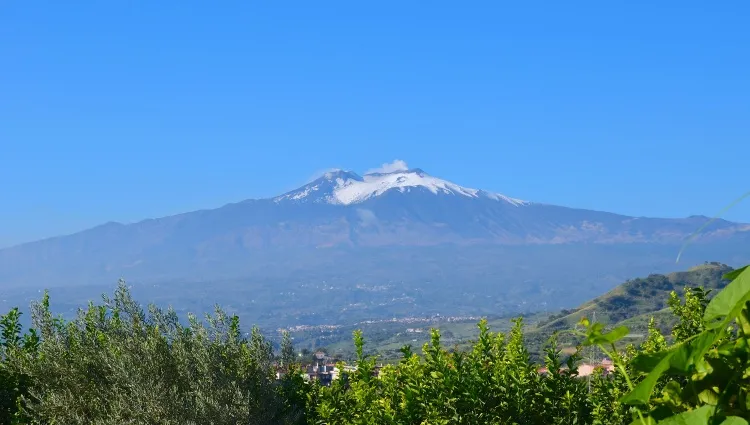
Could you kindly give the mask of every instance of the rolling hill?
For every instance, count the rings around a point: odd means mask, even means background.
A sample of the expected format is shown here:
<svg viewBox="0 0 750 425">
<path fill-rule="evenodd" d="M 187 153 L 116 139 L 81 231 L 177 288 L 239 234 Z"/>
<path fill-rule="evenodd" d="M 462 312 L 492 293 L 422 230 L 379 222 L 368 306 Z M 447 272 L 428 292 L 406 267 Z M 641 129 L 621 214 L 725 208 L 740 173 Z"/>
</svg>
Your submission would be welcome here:
<svg viewBox="0 0 750 425">
<path fill-rule="evenodd" d="M 596 320 L 611 325 L 621 324 L 627 321 L 632 324 L 642 322 L 642 318 L 658 315 L 667 308 L 667 302 L 670 292 L 675 291 L 681 295 L 685 288 L 702 287 L 707 290 L 720 290 L 729 283 L 723 276 L 734 269 L 726 265 L 718 263 L 707 263 L 692 268 L 687 271 L 671 273 L 666 275 L 658 274 L 652 274 L 645 278 L 637 278 L 626 282 L 604 294 L 571 310 L 564 310 L 559 314 L 551 317 L 538 325 L 538 330 L 555 330 L 572 328 L 584 317 L 591 319 L 596 313 Z"/>
</svg>

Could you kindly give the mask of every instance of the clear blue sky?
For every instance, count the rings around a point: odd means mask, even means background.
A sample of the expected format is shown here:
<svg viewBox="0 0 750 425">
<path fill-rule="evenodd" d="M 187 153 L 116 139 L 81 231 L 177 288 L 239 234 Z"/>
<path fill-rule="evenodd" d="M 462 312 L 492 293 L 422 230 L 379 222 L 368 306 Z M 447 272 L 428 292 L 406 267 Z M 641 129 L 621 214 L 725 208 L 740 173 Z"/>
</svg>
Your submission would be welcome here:
<svg viewBox="0 0 750 425">
<path fill-rule="evenodd" d="M 397 158 L 454 182 L 530 200 L 637 215 L 673 217 L 713 213 L 750 188 L 750 30 L 750 2 L 744 1 L 680 1 L 558 2 L 261 2 L 257 1 L 65 2 L 58 1 L 2 2 L 0 14 L 0 246 L 76 231 L 111 220 L 127 222 L 276 194 L 303 184 L 313 173 L 333 166 L 362 171 Z M 750 200 L 727 215 L 729 219 L 750 222 Z"/>
</svg>

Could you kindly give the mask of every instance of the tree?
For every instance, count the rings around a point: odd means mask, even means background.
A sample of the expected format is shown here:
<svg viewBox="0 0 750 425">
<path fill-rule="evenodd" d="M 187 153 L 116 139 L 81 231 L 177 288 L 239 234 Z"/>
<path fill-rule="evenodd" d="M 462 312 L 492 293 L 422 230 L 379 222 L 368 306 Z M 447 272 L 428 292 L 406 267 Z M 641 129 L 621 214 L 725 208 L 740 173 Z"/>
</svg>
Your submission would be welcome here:
<svg viewBox="0 0 750 425">
<path fill-rule="evenodd" d="M 271 345 L 254 327 L 249 339 L 242 336 L 237 316 L 229 316 L 218 307 L 202 321 L 191 315 L 184 327 L 173 310 L 164 311 L 154 306 L 145 311 L 132 298 L 124 282 L 120 282 L 113 298 L 103 297 L 103 303 L 79 310 L 77 317 L 70 322 L 51 316 L 48 296 L 32 307 L 34 323 L 43 335 L 36 352 L 21 352 L 9 359 L 13 371 L 29 378 L 28 395 L 22 395 L 23 411 L 32 423 L 99 424 L 120 423 L 201 424 L 281 424 L 293 422 L 276 386 Z"/>
<path fill-rule="evenodd" d="M 667 303 L 672 312 L 679 320 L 672 330 L 672 334 L 677 342 L 682 342 L 702 332 L 705 328 L 703 318 L 704 313 L 709 301 L 708 298 L 710 291 L 705 291 L 702 287 L 694 288 L 690 288 L 686 287 L 684 291 L 684 304 L 675 291 L 671 292 Z"/>
<path fill-rule="evenodd" d="M 281 353 L 280 358 L 282 367 L 288 370 L 295 361 L 294 349 L 290 333 L 285 330 L 282 335 L 281 349 Z"/>
<path fill-rule="evenodd" d="M 6 314 L 0 317 L 0 425 L 19 423 L 25 419 L 20 409 L 23 396 L 28 396 L 29 377 L 12 367 L 12 359 L 21 354 L 31 356 L 35 355 L 39 342 L 39 338 L 35 330 L 31 329 L 22 337 L 20 319 L 22 313 L 17 308 L 13 308 Z"/>
</svg>

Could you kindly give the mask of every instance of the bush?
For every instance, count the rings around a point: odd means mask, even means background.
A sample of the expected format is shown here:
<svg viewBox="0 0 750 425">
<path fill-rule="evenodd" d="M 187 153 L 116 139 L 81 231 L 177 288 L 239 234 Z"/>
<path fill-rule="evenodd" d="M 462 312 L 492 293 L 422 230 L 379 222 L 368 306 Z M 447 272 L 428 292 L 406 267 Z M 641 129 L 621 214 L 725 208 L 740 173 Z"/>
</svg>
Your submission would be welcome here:
<svg viewBox="0 0 750 425">
<path fill-rule="evenodd" d="M 270 424 L 289 423 L 294 416 L 293 408 L 281 399 L 275 380 L 271 346 L 255 327 L 248 338 L 241 335 L 238 317 L 228 316 L 218 307 L 213 315 L 206 317 L 206 325 L 191 315 L 188 326 L 181 326 L 174 311 L 164 311 L 152 306 L 145 313 L 134 301 L 121 281 L 113 299 L 105 297 L 102 306 L 90 304 L 87 310 L 80 310 L 75 320 L 68 322 L 50 315 L 48 295 L 32 307 L 34 326 L 41 332 L 41 341 L 34 350 L 15 350 L 7 359 L 6 366 L 18 376 L 29 377 L 28 393 L 21 395 L 21 413 L 30 423 L 99 424 Z"/>
</svg>

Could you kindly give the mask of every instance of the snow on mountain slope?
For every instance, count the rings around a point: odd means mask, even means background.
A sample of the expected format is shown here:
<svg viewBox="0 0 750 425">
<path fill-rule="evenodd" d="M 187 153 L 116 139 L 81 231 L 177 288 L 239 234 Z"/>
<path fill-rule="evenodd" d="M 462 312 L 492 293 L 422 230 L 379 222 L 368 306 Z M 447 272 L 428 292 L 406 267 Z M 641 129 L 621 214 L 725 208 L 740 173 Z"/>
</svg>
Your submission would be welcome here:
<svg viewBox="0 0 750 425">
<path fill-rule="evenodd" d="M 276 202 L 288 201 L 325 203 L 341 205 L 357 204 L 392 190 L 397 190 L 403 193 L 415 189 L 424 189 L 434 194 L 455 195 L 470 198 L 483 198 L 506 202 L 515 206 L 524 205 L 528 202 L 498 194 L 464 187 L 430 175 L 419 169 L 410 169 L 381 173 L 377 172 L 366 174 L 362 177 L 353 172 L 338 170 L 328 172 L 313 182 L 298 189 L 275 198 Z"/>
</svg>

